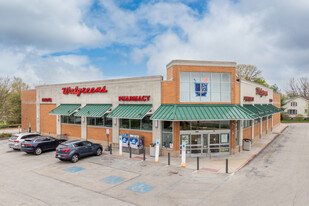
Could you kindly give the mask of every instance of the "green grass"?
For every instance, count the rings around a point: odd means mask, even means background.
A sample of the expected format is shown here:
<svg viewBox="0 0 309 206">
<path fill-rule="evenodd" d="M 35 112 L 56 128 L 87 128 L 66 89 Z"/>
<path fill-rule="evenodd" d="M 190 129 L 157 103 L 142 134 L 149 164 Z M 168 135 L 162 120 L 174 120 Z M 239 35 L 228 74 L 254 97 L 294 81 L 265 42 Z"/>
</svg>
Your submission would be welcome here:
<svg viewBox="0 0 309 206">
<path fill-rule="evenodd" d="M 11 137 L 12 134 L 10 133 L 3 133 L 1 134 L 0 135 L 0 140 L 3 139 L 9 139 L 7 138 Z"/>
<path fill-rule="evenodd" d="M 309 123 L 309 120 L 281 120 L 282 123 Z"/>
</svg>

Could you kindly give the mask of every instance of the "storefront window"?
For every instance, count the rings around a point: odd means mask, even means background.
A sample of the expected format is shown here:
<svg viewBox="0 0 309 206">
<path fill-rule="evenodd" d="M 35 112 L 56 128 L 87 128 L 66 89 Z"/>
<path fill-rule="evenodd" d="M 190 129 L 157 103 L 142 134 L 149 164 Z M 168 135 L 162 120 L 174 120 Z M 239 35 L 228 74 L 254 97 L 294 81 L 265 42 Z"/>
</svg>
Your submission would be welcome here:
<svg viewBox="0 0 309 206">
<path fill-rule="evenodd" d="M 150 116 L 145 116 L 142 120 L 142 130 L 152 130 L 152 120 L 150 120 Z"/>
<path fill-rule="evenodd" d="M 97 117 L 99 118 L 91 117 L 87 117 L 87 125 L 94 126 L 108 127 L 112 127 L 112 120 L 113 119 L 105 117 L 109 114 L 106 114 L 102 117 Z"/>
<path fill-rule="evenodd" d="M 103 117 L 104 119 L 104 126 L 107 127 L 112 127 L 112 118 L 109 118 L 105 117 L 109 114 L 105 114 Z"/>
<path fill-rule="evenodd" d="M 122 119 L 120 120 L 121 124 L 120 123 L 120 128 L 124 129 L 141 130 L 152 130 L 152 120 L 150 120 L 150 116 L 145 116 L 142 120 L 138 119 Z"/>
<path fill-rule="evenodd" d="M 266 121 L 267 119 L 267 117 L 263 117 L 262 120 L 262 121 Z"/>
<path fill-rule="evenodd" d="M 77 117 L 77 116 L 72 115 L 70 116 L 61 116 L 61 123 L 66 124 L 81 124 L 81 117 Z"/>
<path fill-rule="evenodd" d="M 163 121 L 162 124 L 162 146 L 163 148 L 167 148 L 172 149 L 173 147 L 173 122 L 169 121 Z"/>
<path fill-rule="evenodd" d="M 260 122 L 260 118 L 258 118 L 254 120 L 254 124 L 259 124 Z"/>
<path fill-rule="evenodd" d="M 120 123 L 121 121 L 120 128 L 127 129 L 131 128 L 130 127 L 129 123 L 130 125 L 129 119 L 122 119 L 121 118 Z"/>
<path fill-rule="evenodd" d="M 180 130 L 191 130 L 191 127 L 190 122 L 186 121 L 182 121 L 181 123 L 180 121 Z"/>
<path fill-rule="evenodd" d="M 141 126 L 141 122 L 140 119 L 131 119 L 130 122 L 131 120 L 131 125 L 130 129 L 138 129 L 139 130 Z"/>
<path fill-rule="evenodd" d="M 250 120 L 243 120 L 243 128 L 247 128 L 252 126 L 252 121 Z"/>
<path fill-rule="evenodd" d="M 162 127 L 164 132 L 172 132 L 173 130 L 173 122 L 171 121 L 164 121 L 162 122 L 163 126 Z"/>
<path fill-rule="evenodd" d="M 231 73 L 218 73 L 196 72 L 180 72 L 180 101 L 183 102 L 231 102 Z"/>
</svg>

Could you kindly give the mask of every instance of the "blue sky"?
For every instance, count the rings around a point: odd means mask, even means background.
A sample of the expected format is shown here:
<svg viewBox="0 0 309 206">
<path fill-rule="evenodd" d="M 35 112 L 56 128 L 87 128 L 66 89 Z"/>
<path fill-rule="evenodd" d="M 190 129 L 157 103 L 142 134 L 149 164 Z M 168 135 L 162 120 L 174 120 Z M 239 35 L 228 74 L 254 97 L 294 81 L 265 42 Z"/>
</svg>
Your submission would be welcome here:
<svg viewBox="0 0 309 206">
<path fill-rule="evenodd" d="M 202 1 L 194 0 L 172 1 L 94 0 L 46 0 L 42 1 L 30 0 L 26 1 L 18 0 L 5 1 L 0 0 L 0 76 L 18 76 L 33 87 L 39 84 L 48 84 L 153 75 L 165 75 L 165 67 L 172 59 L 187 59 L 213 61 L 233 61 L 239 64 L 252 64 L 261 69 L 264 77 L 269 84 L 277 84 L 283 91 L 291 77 L 309 77 L 308 65 L 309 32 L 307 23 L 309 19 L 309 2 L 305 0 L 259 0 L 214 0 Z"/>
</svg>

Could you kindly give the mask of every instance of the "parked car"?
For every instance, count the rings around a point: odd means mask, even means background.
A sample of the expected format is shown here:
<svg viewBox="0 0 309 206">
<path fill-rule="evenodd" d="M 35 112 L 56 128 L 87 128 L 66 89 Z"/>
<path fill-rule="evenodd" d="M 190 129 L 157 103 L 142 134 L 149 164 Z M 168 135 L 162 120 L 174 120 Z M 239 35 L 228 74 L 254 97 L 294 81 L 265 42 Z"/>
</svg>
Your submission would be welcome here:
<svg viewBox="0 0 309 206">
<path fill-rule="evenodd" d="M 37 137 L 41 135 L 38 133 L 16 133 L 18 134 L 14 134 L 9 138 L 8 143 L 9 148 L 11 148 L 15 150 L 20 150 L 21 146 L 21 142 L 22 144 L 25 140 L 27 138 Z"/>
<path fill-rule="evenodd" d="M 39 136 L 41 137 L 27 138 L 21 145 L 21 151 L 23 151 L 29 153 L 33 153 L 37 155 L 40 155 L 42 152 L 51 150 L 55 150 L 59 144 L 67 140 L 59 139 L 58 139 L 48 136 Z"/>
<path fill-rule="evenodd" d="M 62 143 L 57 147 L 56 152 L 56 158 L 57 158 L 63 161 L 64 160 L 69 160 L 74 163 L 76 163 L 80 158 L 92 155 L 95 155 L 100 156 L 102 153 L 102 145 L 89 142 L 90 141 L 76 140 L 71 140 Z"/>
</svg>

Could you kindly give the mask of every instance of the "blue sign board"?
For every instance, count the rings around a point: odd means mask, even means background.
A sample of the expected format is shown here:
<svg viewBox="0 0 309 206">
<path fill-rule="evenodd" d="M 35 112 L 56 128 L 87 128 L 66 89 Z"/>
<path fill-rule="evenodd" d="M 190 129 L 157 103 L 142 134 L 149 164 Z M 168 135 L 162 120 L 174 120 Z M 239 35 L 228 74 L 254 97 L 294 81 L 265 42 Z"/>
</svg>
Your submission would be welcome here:
<svg viewBox="0 0 309 206">
<path fill-rule="evenodd" d="M 138 139 L 136 138 L 130 137 L 130 147 L 133 148 L 137 149 L 138 148 L 137 144 L 138 146 Z"/>
</svg>

